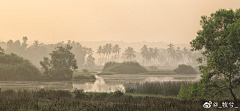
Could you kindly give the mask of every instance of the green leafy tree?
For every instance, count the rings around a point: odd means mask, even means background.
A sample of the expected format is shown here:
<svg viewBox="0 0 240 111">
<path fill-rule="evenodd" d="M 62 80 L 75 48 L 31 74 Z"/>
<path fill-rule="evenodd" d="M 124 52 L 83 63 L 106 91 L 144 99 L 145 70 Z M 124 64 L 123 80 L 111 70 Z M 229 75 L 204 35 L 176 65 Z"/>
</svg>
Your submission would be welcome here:
<svg viewBox="0 0 240 111">
<path fill-rule="evenodd" d="M 215 97 L 219 94 L 224 95 L 220 97 L 223 97 L 230 94 L 233 98 L 236 106 L 238 103 L 236 95 L 237 92 L 233 91 L 238 88 L 240 84 L 239 65 L 240 53 L 239 55 L 240 49 L 240 20 L 240 9 L 235 11 L 231 10 L 220 9 L 214 13 L 212 13 L 210 17 L 204 16 L 200 17 L 203 19 L 200 22 L 202 26 L 202 30 L 198 31 L 196 39 L 192 40 L 190 43 L 193 51 L 198 50 L 205 48 L 205 50 L 202 54 L 207 58 L 207 64 L 199 66 L 200 70 L 203 74 L 198 84 L 193 84 L 190 89 L 192 97 L 199 97 L 209 99 Z M 197 60 L 202 64 L 202 57 Z"/>
<path fill-rule="evenodd" d="M 40 63 L 42 67 L 45 71 L 44 70 L 44 74 L 51 76 L 49 77 L 54 77 L 56 76 L 65 78 L 70 79 L 72 78 L 73 70 L 76 70 L 78 68 L 76 58 L 75 60 L 75 55 L 71 52 L 72 46 L 68 45 L 65 47 L 56 47 L 54 51 L 51 54 L 50 52 L 51 60 L 46 57 L 44 57 L 44 61 L 41 61 Z"/>
</svg>

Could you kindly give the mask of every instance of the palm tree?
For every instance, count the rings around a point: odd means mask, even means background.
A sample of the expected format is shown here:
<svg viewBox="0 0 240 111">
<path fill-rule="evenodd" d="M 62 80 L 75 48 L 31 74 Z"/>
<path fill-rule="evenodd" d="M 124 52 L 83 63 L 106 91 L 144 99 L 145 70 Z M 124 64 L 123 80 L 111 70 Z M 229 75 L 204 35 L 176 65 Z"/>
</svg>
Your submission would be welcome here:
<svg viewBox="0 0 240 111">
<path fill-rule="evenodd" d="M 111 43 L 109 44 L 107 44 L 107 50 L 108 60 L 109 62 L 109 57 L 112 52 L 112 47 Z"/>
<path fill-rule="evenodd" d="M 107 57 L 106 53 L 107 55 L 107 45 L 106 45 L 104 46 L 103 47 L 102 52 L 103 56 L 102 61 L 103 61 L 106 62 L 106 58 L 105 57 L 105 61 L 104 61 L 104 57 L 106 54 L 106 57 Z"/>
<path fill-rule="evenodd" d="M 143 58 L 143 65 L 145 62 L 144 60 L 146 60 L 148 52 L 148 49 L 146 45 L 144 45 L 142 49 L 141 47 L 141 54 Z"/>
<path fill-rule="evenodd" d="M 99 54 L 100 58 L 99 61 L 102 66 L 102 64 L 101 57 L 103 49 L 102 46 L 99 46 L 96 53 Z"/>
<path fill-rule="evenodd" d="M 148 51 L 147 58 L 146 56 L 148 63 L 151 62 L 153 56 L 154 50 L 153 48 L 149 48 Z"/>
<path fill-rule="evenodd" d="M 174 50 L 174 45 L 170 43 L 170 45 L 168 45 L 169 47 L 167 50 L 170 55 L 169 54 L 169 58 L 172 58 L 174 60 L 176 57 L 175 48 Z"/>
<path fill-rule="evenodd" d="M 187 57 L 189 61 L 190 57 L 189 52 L 186 48 L 187 47 L 184 47 L 183 52 L 184 58 L 186 58 Z M 185 64 L 185 61 L 184 62 Z"/>
<path fill-rule="evenodd" d="M 181 52 L 180 47 L 177 47 L 176 53 L 176 57 L 177 61 L 178 62 L 182 60 L 183 60 L 182 51 Z"/>
<path fill-rule="evenodd" d="M 103 54 L 105 55 L 106 54 L 105 62 L 106 62 L 108 58 L 109 61 L 109 57 L 112 52 L 112 47 L 111 43 L 109 44 L 105 44 L 107 45 L 103 46 Z"/>
<path fill-rule="evenodd" d="M 166 49 L 164 49 L 163 52 L 162 51 L 160 55 L 159 53 L 158 60 L 160 63 L 161 64 L 163 65 L 166 61 Z"/>
<path fill-rule="evenodd" d="M 131 59 L 136 57 L 134 49 L 132 47 L 128 47 L 125 51 L 124 55 L 125 55 L 127 59 L 131 61 Z"/>
<path fill-rule="evenodd" d="M 157 59 L 159 56 L 159 51 L 157 47 L 155 47 L 153 53 L 153 55 L 152 55 L 154 62 L 156 58 Z"/>
<path fill-rule="evenodd" d="M 116 60 L 118 55 L 119 58 L 120 49 L 122 49 L 118 47 L 120 46 L 116 44 L 112 49 L 112 53 L 116 54 L 115 55 L 114 59 Z"/>
</svg>

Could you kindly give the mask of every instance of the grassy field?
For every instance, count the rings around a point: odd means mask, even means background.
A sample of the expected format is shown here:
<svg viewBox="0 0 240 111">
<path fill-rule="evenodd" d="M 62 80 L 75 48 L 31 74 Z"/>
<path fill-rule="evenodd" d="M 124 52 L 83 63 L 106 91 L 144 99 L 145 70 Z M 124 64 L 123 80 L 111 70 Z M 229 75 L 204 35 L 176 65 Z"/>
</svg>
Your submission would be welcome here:
<svg viewBox="0 0 240 111">
<path fill-rule="evenodd" d="M 197 111 L 206 110 L 202 107 L 203 101 L 194 101 L 196 102 L 188 101 L 181 101 L 175 98 L 169 97 L 165 97 L 146 95 L 140 95 L 124 94 L 119 91 L 112 93 L 84 93 L 83 91 L 79 90 L 72 92 L 60 90 L 46 90 L 42 89 L 37 91 L 18 90 L 20 91 L 6 90 L 0 92 L 0 110 L 15 110 L 19 111 L 24 110 L 42 110 L 47 111 L 51 110 L 67 111 L 65 110 L 78 111 L 99 111 L 97 110 L 104 111 L 132 111 L 130 110 L 139 111 L 193 111 Z M 210 111 L 214 110 L 214 108 L 208 110 Z"/>
<path fill-rule="evenodd" d="M 20 90 L 16 91 L 12 90 L 8 90 L 0 91 L 0 110 L 12 110 L 16 111 L 29 110 L 42 110 L 46 111 L 53 110 L 64 111 L 68 110 L 75 111 L 133 111 L 217 111 L 221 110 L 226 111 L 234 110 L 234 108 L 219 109 L 212 107 L 209 109 L 204 109 L 203 105 L 207 100 L 199 100 L 195 101 L 189 100 L 180 101 L 176 96 L 179 92 L 180 86 L 182 84 L 186 85 L 190 82 L 182 81 L 184 82 L 179 82 L 147 83 L 139 84 L 139 83 L 128 85 L 130 84 L 125 85 L 126 89 L 126 93 L 122 93 L 121 91 L 117 91 L 110 93 L 85 92 L 82 90 L 75 90 L 71 92 L 67 90 L 48 90 L 42 89 L 30 91 L 28 90 Z M 229 102 L 234 101 L 230 98 L 223 101 Z"/>
</svg>

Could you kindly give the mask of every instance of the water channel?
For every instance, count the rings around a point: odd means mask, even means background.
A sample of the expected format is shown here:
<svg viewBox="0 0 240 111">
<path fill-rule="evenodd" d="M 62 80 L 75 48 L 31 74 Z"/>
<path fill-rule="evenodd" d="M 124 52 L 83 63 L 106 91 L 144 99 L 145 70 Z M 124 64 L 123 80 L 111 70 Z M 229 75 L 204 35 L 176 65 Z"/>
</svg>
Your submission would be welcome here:
<svg viewBox="0 0 240 111">
<path fill-rule="evenodd" d="M 74 81 L 65 81 L 51 82 L 31 81 L 0 81 L 0 87 L 2 90 L 11 89 L 17 90 L 21 89 L 36 90 L 44 88 L 45 89 L 55 89 L 68 90 L 72 91 L 75 89 L 83 89 L 85 93 L 86 92 L 113 92 L 117 90 L 121 90 L 121 91 L 125 92 L 124 85 L 124 83 L 131 83 L 138 82 L 138 83 L 162 81 L 196 81 L 200 79 L 201 74 L 184 74 L 164 75 L 147 75 L 127 74 L 116 74 L 112 75 L 103 75 L 99 76 L 95 75 L 96 79 L 95 81 L 84 80 Z"/>
</svg>

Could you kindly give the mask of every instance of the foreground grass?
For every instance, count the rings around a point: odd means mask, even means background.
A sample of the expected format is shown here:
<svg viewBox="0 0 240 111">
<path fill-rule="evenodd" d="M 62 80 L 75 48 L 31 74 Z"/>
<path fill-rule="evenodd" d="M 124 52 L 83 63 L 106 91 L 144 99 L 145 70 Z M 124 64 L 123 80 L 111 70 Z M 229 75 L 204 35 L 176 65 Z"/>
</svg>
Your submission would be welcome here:
<svg viewBox="0 0 240 111">
<path fill-rule="evenodd" d="M 42 110 L 46 111 L 53 110 L 53 111 L 57 110 L 64 111 L 68 110 L 75 111 L 99 111 L 97 110 L 104 111 L 133 111 L 131 110 L 138 111 L 187 111 L 218 110 L 214 108 L 208 109 L 204 109 L 202 106 L 205 101 L 181 101 L 175 98 L 167 97 L 166 98 L 148 95 L 124 94 L 119 91 L 112 93 L 85 93 L 81 90 L 76 90 L 73 92 L 61 90 L 46 90 L 42 89 L 34 91 L 22 90 L 16 91 L 10 90 L 0 91 L 0 110 L 12 110 L 16 111 L 27 110 Z"/>
</svg>

